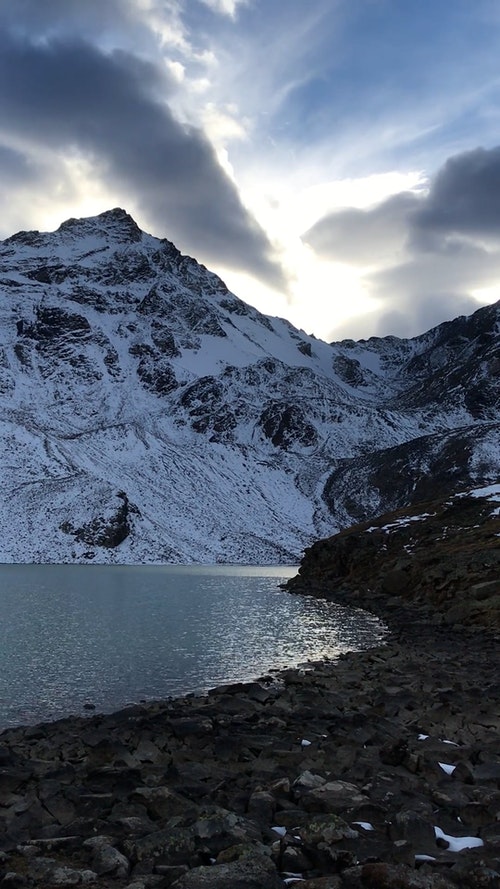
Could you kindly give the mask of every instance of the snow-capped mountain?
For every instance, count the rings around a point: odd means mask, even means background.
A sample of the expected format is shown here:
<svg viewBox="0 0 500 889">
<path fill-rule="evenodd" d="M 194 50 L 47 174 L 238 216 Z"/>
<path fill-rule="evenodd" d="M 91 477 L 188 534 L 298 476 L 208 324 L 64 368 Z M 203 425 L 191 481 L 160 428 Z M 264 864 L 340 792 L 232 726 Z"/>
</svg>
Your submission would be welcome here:
<svg viewBox="0 0 500 889">
<path fill-rule="evenodd" d="M 165 241 L 142 232 L 124 210 L 116 209 L 88 219 L 68 220 L 54 233 L 21 232 L 0 243 L 0 433 L 2 488 L 0 511 L 0 561 L 196 562 L 294 562 L 315 538 L 328 535 L 358 516 L 359 511 L 384 508 L 382 488 L 409 503 L 415 481 L 431 464 L 429 447 L 467 436 L 469 450 L 455 479 L 459 487 L 468 476 L 482 484 L 495 479 L 498 463 L 500 303 L 444 325 L 410 341 L 390 338 L 328 344 L 293 328 L 286 320 L 265 316 L 230 293 L 219 278 Z M 394 449 L 409 454 L 392 485 Z M 400 484 L 411 464 L 412 482 Z"/>
</svg>

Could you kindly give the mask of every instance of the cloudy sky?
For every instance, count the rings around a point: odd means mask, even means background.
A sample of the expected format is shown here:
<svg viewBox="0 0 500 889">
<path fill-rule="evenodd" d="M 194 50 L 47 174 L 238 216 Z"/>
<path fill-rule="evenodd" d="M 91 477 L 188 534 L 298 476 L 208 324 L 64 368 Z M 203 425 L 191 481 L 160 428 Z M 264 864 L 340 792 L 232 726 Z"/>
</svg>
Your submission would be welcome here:
<svg viewBox="0 0 500 889">
<path fill-rule="evenodd" d="M 125 207 L 143 228 L 174 243 L 221 275 L 234 292 L 264 312 L 288 317 L 294 324 L 326 340 L 388 334 L 411 335 L 500 298 L 500 7 L 497 0 L 155 0 L 0 0 L 0 238 L 22 229 L 52 230 L 68 217 L 92 215 L 115 206 Z"/>
</svg>

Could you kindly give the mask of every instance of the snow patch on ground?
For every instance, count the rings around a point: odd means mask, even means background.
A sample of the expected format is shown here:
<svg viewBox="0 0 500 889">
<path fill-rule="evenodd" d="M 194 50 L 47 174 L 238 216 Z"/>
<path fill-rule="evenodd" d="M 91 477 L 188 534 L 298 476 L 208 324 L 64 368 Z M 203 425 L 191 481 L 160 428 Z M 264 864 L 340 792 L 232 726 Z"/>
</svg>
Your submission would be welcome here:
<svg viewBox="0 0 500 889">
<path fill-rule="evenodd" d="M 388 532 L 405 527 L 413 523 L 422 521 L 435 515 L 435 513 L 423 513 L 416 516 L 406 516 L 399 519 L 394 522 L 381 526 L 372 526 L 366 529 L 366 533 L 370 533 L 379 530 L 386 532 Z"/>
<path fill-rule="evenodd" d="M 487 486 L 470 490 L 456 495 L 458 497 L 465 497 L 467 496 L 477 498 L 485 498 L 494 502 L 500 502 L 500 484 L 492 484 Z"/>
<path fill-rule="evenodd" d="M 466 849 L 484 846 L 484 842 L 481 838 L 469 836 L 461 837 L 457 837 L 449 835 L 443 832 L 439 827 L 435 826 L 434 828 L 436 839 L 440 839 L 446 841 L 448 844 L 448 850 L 451 852 L 459 852 Z"/>
</svg>

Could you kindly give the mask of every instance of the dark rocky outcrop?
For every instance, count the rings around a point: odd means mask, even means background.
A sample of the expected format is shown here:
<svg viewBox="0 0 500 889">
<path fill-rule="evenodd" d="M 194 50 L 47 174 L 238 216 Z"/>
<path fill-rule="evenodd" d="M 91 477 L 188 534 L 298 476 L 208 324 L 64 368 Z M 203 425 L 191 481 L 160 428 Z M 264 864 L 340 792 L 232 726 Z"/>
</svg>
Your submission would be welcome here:
<svg viewBox="0 0 500 889">
<path fill-rule="evenodd" d="M 27 325 L 23 331 L 24 335 L 36 341 L 39 349 L 49 349 L 51 344 L 63 337 L 71 339 L 79 339 L 88 337 L 91 330 L 89 322 L 83 316 L 72 313 L 58 307 L 41 305 L 37 308 L 35 324 Z"/>
<path fill-rule="evenodd" d="M 264 434 L 276 448 L 285 449 L 292 449 L 297 446 L 306 448 L 314 446 L 318 440 L 317 434 L 313 424 L 308 421 L 300 407 L 296 405 L 279 402 L 271 402 L 263 411 L 259 420 L 259 424 Z"/>
<path fill-rule="evenodd" d="M 178 385 L 173 367 L 165 358 L 151 350 L 152 355 L 144 355 L 139 362 L 137 368 L 137 374 L 144 387 L 159 396 L 163 396 L 175 390 Z"/>
<path fill-rule="evenodd" d="M 91 547 L 116 548 L 127 538 L 131 529 L 130 520 L 133 515 L 140 515 L 136 506 L 129 501 L 127 495 L 123 492 L 117 492 L 116 496 L 107 504 L 102 504 L 102 513 L 96 515 L 87 522 L 76 528 L 70 521 L 64 521 L 60 527 L 63 532 L 74 536 L 75 540 L 86 544 Z"/>
<path fill-rule="evenodd" d="M 162 356 L 170 358 L 178 357 L 181 354 L 176 344 L 175 339 L 171 331 L 166 327 L 157 321 L 153 321 L 151 327 L 151 335 L 153 342 L 158 349 Z"/>
<path fill-rule="evenodd" d="M 214 440 L 226 437 L 237 424 L 236 418 L 230 406 L 225 403 L 223 386 L 215 377 L 207 376 L 201 378 L 184 389 L 179 401 L 179 406 L 188 414 L 190 423 L 195 432 L 202 433 L 210 432 Z"/>
<path fill-rule="evenodd" d="M 338 355 L 333 360 L 333 368 L 340 378 L 351 386 L 356 387 L 366 385 L 366 380 L 359 361 L 344 355 Z"/>
<path fill-rule="evenodd" d="M 432 610 L 433 622 L 461 623 L 500 629 L 500 520 L 497 505 L 488 498 L 462 494 L 443 499 L 422 502 L 407 510 L 398 510 L 371 521 L 354 526 L 307 549 L 298 576 L 290 582 L 290 588 L 321 595 L 325 590 L 334 591 L 336 599 L 385 613 L 399 602 Z"/>
</svg>

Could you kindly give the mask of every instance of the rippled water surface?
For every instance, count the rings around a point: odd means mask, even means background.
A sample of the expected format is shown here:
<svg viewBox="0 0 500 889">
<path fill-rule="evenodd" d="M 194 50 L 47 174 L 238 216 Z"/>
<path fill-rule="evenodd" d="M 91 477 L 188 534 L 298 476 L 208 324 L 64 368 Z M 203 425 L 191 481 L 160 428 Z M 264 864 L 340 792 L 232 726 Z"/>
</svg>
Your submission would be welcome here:
<svg viewBox="0 0 500 889">
<path fill-rule="evenodd" d="M 255 677 L 274 668 L 296 665 L 305 661 L 336 657 L 342 651 L 368 647 L 381 640 L 383 629 L 379 621 L 369 614 L 307 597 L 292 596 L 277 587 L 296 572 L 296 568 L 279 567 L 119 566 L 0 565 L 0 617 L 2 624 L 0 656 L 0 728 L 15 724 L 35 722 L 81 712 L 85 703 L 93 703 L 97 710 L 110 711 L 128 703 L 204 690 L 222 683 Z"/>
</svg>

